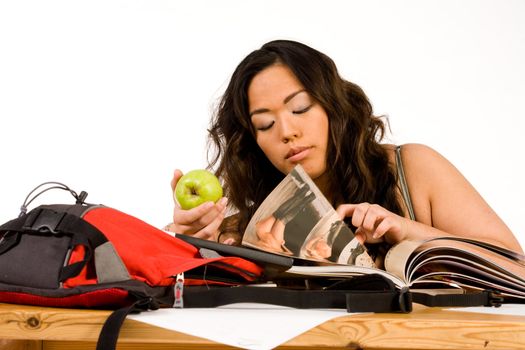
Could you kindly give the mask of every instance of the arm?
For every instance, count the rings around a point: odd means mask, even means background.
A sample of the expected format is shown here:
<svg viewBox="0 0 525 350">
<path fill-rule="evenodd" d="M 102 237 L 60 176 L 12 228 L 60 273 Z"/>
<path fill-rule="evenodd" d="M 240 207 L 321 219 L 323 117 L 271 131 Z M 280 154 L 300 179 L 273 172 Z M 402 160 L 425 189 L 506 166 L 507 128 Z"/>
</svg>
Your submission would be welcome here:
<svg viewBox="0 0 525 350">
<path fill-rule="evenodd" d="M 521 253 L 522 249 L 511 231 L 474 188 L 456 168 L 446 159 L 438 153 L 430 148 L 422 145 L 410 144 L 403 147 L 402 153 L 404 167 L 417 221 L 412 221 L 407 218 L 396 215 L 377 205 L 371 205 L 367 203 L 341 205 L 337 210 L 341 217 L 351 216 L 353 225 L 358 228 L 357 234 L 362 241 L 375 242 L 382 240 L 393 243 L 406 239 L 416 240 L 442 236 L 453 236 L 464 237 L 483 241 L 510 249 Z"/>
</svg>

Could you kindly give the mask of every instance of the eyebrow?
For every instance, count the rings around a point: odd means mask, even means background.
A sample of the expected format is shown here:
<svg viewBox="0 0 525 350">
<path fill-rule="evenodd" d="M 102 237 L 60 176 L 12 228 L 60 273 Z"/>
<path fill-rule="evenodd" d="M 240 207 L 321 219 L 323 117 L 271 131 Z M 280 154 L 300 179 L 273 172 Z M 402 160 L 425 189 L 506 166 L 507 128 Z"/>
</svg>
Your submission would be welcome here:
<svg viewBox="0 0 525 350">
<path fill-rule="evenodd" d="M 304 89 L 302 89 L 292 93 L 283 99 L 283 104 L 289 103 L 288 102 L 300 93 L 307 91 Z M 265 108 L 260 108 L 250 112 L 249 116 L 251 117 L 255 114 L 265 113 L 269 111 L 269 109 Z"/>
</svg>

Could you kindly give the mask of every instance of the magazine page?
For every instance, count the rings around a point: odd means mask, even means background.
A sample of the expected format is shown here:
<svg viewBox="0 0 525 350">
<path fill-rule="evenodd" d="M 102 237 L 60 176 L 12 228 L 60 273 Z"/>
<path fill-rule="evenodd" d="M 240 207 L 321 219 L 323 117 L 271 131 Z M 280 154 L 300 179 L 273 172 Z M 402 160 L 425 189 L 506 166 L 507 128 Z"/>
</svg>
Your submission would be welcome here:
<svg viewBox="0 0 525 350">
<path fill-rule="evenodd" d="M 520 277 L 509 271 L 509 269 L 493 262 L 493 259 L 488 259 L 479 254 L 475 254 L 471 252 L 455 248 L 432 248 L 425 251 L 413 259 L 409 267 L 410 274 L 408 276 L 408 281 L 414 281 L 418 276 L 425 275 L 427 271 L 438 268 L 444 272 L 451 272 L 455 273 L 460 266 L 463 269 L 471 269 L 474 274 L 479 274 L 484 271 L 487 272 L 487 277 L 500 278 L 508 283 L 518 283 L 523 289 L 525 286 L 525 281 Z"/>
<path fill-rule="evenodd" d="M 463 240 L 455 237 L 453 238 L 441 237 L 429 240 L 420 246 L 417 253 L 411 260 L 411 265 L 407 267 L 407 274 L 411 274 L 417 264 L 429 257 L 444 255 L 463 256 L 468 256 L 468 259 L 476 261 L 493 270 L 498 270 L 503 272 L 507 275 L 509 279 L 516 279 L 525 285 L 525 266 L 520 259 L 517 260 L 509 255 L 487 248 L 484 242 L 479 244 L 472 240 Z M 416 268 L 421 270 L 421 267 Z"/>
<path fill-rule="evenodd" d="M 329 264 L 330 265 L 316 266 L 300 266 L 294 265 L 283 274 L 280 276 L 291 275 L 298 275 L 306 277 L 308 276 L 323 277 L 346 278 L 369 274 L 379 274 L 389 279 L 399 288 L 407 287 L 407 285 L 403 280 L 388 272 L 377 268 L 353 265 Z"/>
<path fill-rule="evenodd" d="M 427 259 L 416 272 L 411 280 L 411 284 L 414 286 L 423 281 L 435 279 L 448 281 L 453 284 L 460 284 L 463 288 L 472 290 L 487 289 L 496 290 L 525 297 L 525 284 L 512 278 L 496 269 L 491 269 L 486 265 L 475 261 L 469 257 L 460 257 L 453 255 L 448 256 L 439 256 L 432 259 Z M 420 270 L 432 272 L 425 272 L 421 273 Z"/>
<path fill-rule="evenodd" d="M 385 256 L 384 262 L 385 270 L 401 279 L 406 283 L 409 284 L 406 271 L 411 255 L 412 256 L 419 246 L 420 246 L 425 242 L 419 241 L 404 240 L 394 245 L 390 248 Z"/>
<path fill-rule="evenodd" d="M 521 255 L 502 248 L 494 249 L 494 246 L 472 240 L 465 240 L 455 237 L 440 237 L 422 242 L 404 241 L 391 248 L 385 259 L 385 266 L 386 270 L 408 282 L 412 286 L 432 280 L 444 281 L 451 284 L 456 284 L 464 288 L 477 289 L 493 289 L 523 297 L 525 290 L 525 268 Z"/>
<path fill-rule="evenodd" d="M 297 165 L 265 199 L 249 222 L 243 237 L 242 245 L 275 253 L 318 262 L 375 267 L 364 246 L 359 243 L 350 229 L 338 216 L 335 210 L 300 165 Z"/>
<path fill-rule="evenodd" d="M 493 245 L 485 242 L 459 237 L 440 237 L 433 239 L 437 241 L 440 240 L 448 240 L 460 242 L 473 245 L 478 246 L 490 251 L 494 252 L 503 257 L 508 258 L 513 261 L 524 266 L 525 266 L 525 256 L 516 252 L 509 250 L 505 248 Z"/>
</svg>

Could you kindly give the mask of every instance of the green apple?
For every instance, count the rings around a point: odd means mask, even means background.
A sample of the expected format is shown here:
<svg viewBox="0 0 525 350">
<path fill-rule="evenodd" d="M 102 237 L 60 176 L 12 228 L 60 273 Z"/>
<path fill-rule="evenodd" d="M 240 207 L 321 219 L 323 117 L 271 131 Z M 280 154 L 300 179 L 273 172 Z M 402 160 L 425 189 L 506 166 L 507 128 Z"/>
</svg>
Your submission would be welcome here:
<svg viewBox="0 0 525 350">
<path fill-rule="evenodd" d="M 202 169 L 197 169 L 189 172 L 182 176 L 177 183 L 174 193 L 176 199 L 182 209 L 187 210 L 209 201 L 216 202 L 222 197 L 223 193 L 222 187 L 217 177 L 209 171 Z"/>
</svg>

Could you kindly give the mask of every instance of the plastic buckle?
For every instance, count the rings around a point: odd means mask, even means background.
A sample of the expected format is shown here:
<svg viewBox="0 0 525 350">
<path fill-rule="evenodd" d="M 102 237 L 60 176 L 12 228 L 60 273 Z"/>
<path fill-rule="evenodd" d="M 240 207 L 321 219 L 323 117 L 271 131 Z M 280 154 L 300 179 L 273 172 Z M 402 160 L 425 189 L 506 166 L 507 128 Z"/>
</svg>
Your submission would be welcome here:
<svg viewBox="0 0 525 350">
<path fill-rule="evenodd" d="M 502 296 L 500 292 L 491 290 L 485 290 L 484 292 L 487 296 L 487 304 L 486 302 L 485 306 L 497 307 L 500 307 L 504 301 L 504 297 Z"/>
<path fill-rule="evenodd" d="M 30 214 L 25 223 L 22 230 L 39 231 L 37 232 L 57 234 L 61 231 L 58 228 L 63 219 L 67 214 L 64 212 L 58 212 L 48 209 L 42 209 Z"/>
</svg>

